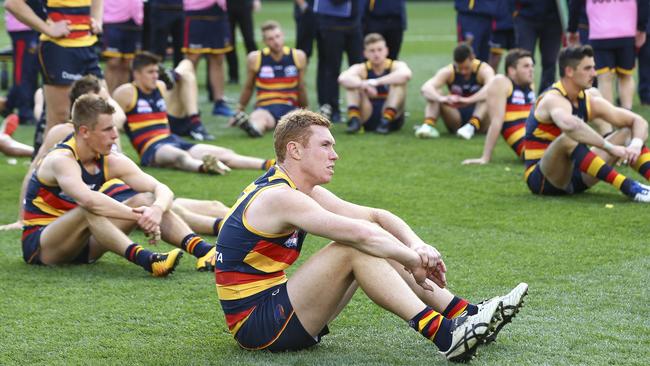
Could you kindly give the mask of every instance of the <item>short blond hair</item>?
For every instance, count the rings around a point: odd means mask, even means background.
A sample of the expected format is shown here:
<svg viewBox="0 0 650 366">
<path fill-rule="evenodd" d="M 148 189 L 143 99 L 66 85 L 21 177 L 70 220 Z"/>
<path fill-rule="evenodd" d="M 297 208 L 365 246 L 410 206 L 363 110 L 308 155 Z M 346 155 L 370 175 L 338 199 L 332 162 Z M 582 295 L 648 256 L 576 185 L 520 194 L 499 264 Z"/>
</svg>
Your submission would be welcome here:
<svg viewBox="0 0 650 366">
<path fill-rule="evenodd" d="M 385 39 L 381 34 L 377 33 L 368 33 L 364 38 L 364 47 L 366 47 L 369 45 L 379 42 L 385 42 Z"/>
<path fill-rule="evenodd" d="M 267 31 L 277 29 L 281 29 L 281 28 L 280 24 L 277 21 L 271 20 L 267 21 L 265 21 L 261 26 L 261 32 L 263 33 Z"/>
<path fill-rule="evenodd" d="M 287 114 L 281 118 L 276 127 L 274 133 L 274 145 L 276 156 L 278 162 L 284 162 L 287 144 L 291 141 L 295 141 L 300 143 L 306 145 L 312 133 L 310 126 L 322 126 L 327 128 L 331 128 L 331 122 L 323 116 L 317 113 L 303 109 L 297 109 Z"/>
<path fill-rule="evenodd" d="M 115 111 L 114 107 L 109 104 L 106 100 L 96 95 L 86 94 L 79 97 L 74 103 L 72 109 L 72 121 L 75 131 L 78 132 L 81 125 L 84 125 L 93 130 L 98 121 L 99 115 L 104 114 L 112 115 Z"/>
</svg>

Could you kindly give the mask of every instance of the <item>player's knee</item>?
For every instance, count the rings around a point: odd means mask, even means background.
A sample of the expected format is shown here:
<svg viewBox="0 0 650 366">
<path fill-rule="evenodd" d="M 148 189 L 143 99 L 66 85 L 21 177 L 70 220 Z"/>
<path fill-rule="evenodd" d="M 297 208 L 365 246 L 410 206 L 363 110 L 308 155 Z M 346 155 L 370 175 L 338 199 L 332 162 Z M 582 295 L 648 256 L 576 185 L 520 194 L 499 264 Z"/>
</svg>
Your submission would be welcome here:
<svg viewBox="0 0 650 366">
<path fill-rule="evenodd" d="M 154 203 L 155 199 L 155 197 L 153 193 L 149 192 L 142 192 L 144 193 L 139 193 L 132 197 L 126 201 L 125 202 L 126 205 L 131 207 L 150 206 Z"/>
</svg>

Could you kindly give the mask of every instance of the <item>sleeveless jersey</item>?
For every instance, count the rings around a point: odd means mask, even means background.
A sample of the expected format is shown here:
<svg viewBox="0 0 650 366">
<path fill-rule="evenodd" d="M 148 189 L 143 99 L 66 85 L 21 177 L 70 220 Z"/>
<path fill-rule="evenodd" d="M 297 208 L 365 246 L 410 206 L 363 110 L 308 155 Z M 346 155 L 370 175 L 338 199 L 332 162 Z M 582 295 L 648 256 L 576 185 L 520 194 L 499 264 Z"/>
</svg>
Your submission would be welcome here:
<svg viewBox="0 0 650 366">
<path fill-rule="evenodd" d="M 539 120 L 535 115 L 535 109 L 546 93 L 556 92 L 568 99 L 566 91 L 559 80 L 541 94 L 535 103 L 530 112 L 526 121 L 525 147 L 524 156 L 526 171 L 526 179 L 533 166 L 539 162 L 548 146 L 563 132 L 552 120 L 546 121 Z M 577 107 L 571 103 L 572 107 L 572 114 L 586 122 L 590 120 L 590 103 L 588 94 L 584 91 L 581 91 L 578 96 L 578 103 Z"/>
<path fill-rule="evenodd" d="M 135 92 L 133 100 L 125 111 L 127 118 L 127 122 L 125 126 L 125 131 L 135 149 L 141 158 L 149 146 L 158 141 L 171 135 L 167 114 L 165 101 L 160 90 L 157 88 L 148 94 L 143 92 L 132 83 Z"/>
<path fill-rule="evenodd" d="M 41 226 L 46 226 L 67 212 L 77 207 L 76 202 L 62 191 L 60 187 L 47 185 L 40 180 L 37 175 L 37 170 L 34 170 L 27 187 L 24 203 L 24 215 L 23 238 Z M 54 147 L 48 154 L 50 154 L 58 150 L 67 150 L 71 151 L 79 164 L 81 170 L 83 182 L 92 190 L 98 191 L 105 182 L 107 173 L 106 160 L 103 155 L 99 155 L 96 159 L 96 164 L 99 171 L 94 174 L 87 171 L 79 159 L 76 150 L 76 140 L 72 133 L 68 137 Z"/>
<path fill-rule="evenodd" d="M 534 92 L 530 86 L 522 87 L 518 86 L 510 79 L 511 85 L 511 92 L 507 99 L 505 113 L 501 133 L 506 142 L 511 146 L 518 156 L 522 156 L 524 148 L 525 127 L 526 121 L 536 97 Z"/>
<path fill-rule="evenodd" d="M 393 65 L 393 60 L 387 58 L 384 62 L 384 71 L 380 74 L 376 74 L 373 69 L 371 64 L 368 60 L 365 64 L 366 70 L 366 79 L 375 79 L 386 75 L 390 73 Z M 369 98 L 371 101 L 376 100 L 385 100 L 388 94 L 390 86 L 388 85 L 380 85 L 376 87 L 377 91 L 377 95 Z"/>
<path fill-rule="evenodd" d="M 85 47 L 93 45 L 97 41 L 97 37 L 91 33 L 91 6 L 92 0 L 46 0 L 45 5 L 48 20 L 54 22 L 65 20 L 69 21 L 70 33 L 65 38 L 52 38 L 42 33 L 40 39 L 44 41 L 50 41 L 62 47 Z"/>
<path fill-rule="evenodd" d="M 449 65 L 453 72 L 452 79 L 447 85 L 450 93 L 466 97 L 474 94 L 480 90 L 482 86 L 478 81 L 478 72 L 480 68 L 483 64 L 483 62 L 477 59 L 474 59 L 472 65 L 472 72 L 467 79 L 457 78 L 458 71 L 454 64 Z"/>
<path fill-rule="evenodd" d="M 287 278 L 284 271 L 298 258 L 306 233 L 302 229 L 280 234 L 271 234 L 262 232 L 249 225 L 244 216 L 245 211 L 258 194 L 264 190 L 285 185 L 295 189 L 295 185 L 286 174 L 275 165 L 244 190 L 222 222 L 216 245 L 217 254 L 215 275 L 217 292 L 229 328 L 234 336 L 257 304 L 277 286 L 286 282 Z"/>
<path fill-rule="evenodd" d="M 299 92 L 298 88 L 299 82 L 299 72 L 295 49 L 284 47 L 282 58 L 278 61 L 274 60 L 268 47 L 260 51 L 256 66 L 257 72 L 255 82 L 256 90 L 256 106 L 260 107 L 275 104 L 282 104 L 298 106 L 298 100 Z"/>
</svg>

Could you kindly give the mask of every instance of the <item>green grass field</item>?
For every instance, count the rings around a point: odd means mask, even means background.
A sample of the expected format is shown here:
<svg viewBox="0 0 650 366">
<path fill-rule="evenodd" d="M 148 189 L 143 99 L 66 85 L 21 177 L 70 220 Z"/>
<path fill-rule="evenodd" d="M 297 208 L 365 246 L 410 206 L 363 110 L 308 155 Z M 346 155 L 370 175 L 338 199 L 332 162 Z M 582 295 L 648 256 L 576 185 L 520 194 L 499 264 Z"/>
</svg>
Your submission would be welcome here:
<svg viewBox="0 0 650 366">
<path fill-rule="evenodd" d="M 529 296 L 521 313 L 501 334 L 497 343 L 480 349 L 474 364 L 507 365 L 650 364 L 650 322 L 648 318 L 650 263 L 648 207 L 630 202 L 613 188 L 603 184 L 580 196 L 559 198 L 542 198 L 531 195 L 522 180 L 523 168 L 503 141 L 499 141 L 492 164 L 485 166 L 461 166 L 462 159 L 480 156 L 484 136 L 466 142 L 445 134 L 439 140 L 416 140 L 411 128 L 422 120 L 424 104 L 418 88 L 438 68 L 449 62 L 455 39 L 454 13 L 451 4 L 408 3 L 409 25 L 401 55 L 415 73 L 409 87 L 407 126 L 400 132 L 386 137 L 369 134 L 347 137 L 341 124 L 333 127 L 340 159 L 330 189 L 344 199 L 371 206 L 383 207 L 403 217 L 424 240 L 439 248 L 446 260 L 451 291 L 474 301 L 506 292 L 522 280 L 530 284 Z M 194 364 L 263 365 L 444 364 L 435 347 L 409 328 L 402 320 L 373 305 L 360 290 L 349 306 L 330 326 L 331 334 L 319 345 L 303 352 L 276 354 L 240 350 L 228 332 L 215 291 L 213 275 L 194 272 L 194 260 L 187 255 L 171 278 L 155 279 L 116 255 L 108 254 L 94 265 L 53 267 L 27 266 L 21 258 L 20 232 L 0 232 L 0 365 L 13 364 Z M 259 175 L 259 171 L 236 171 L 227 177 L 206 176 L 156 169 L 145 169 L 173 189 L 177 196 L 221 200 L 231 205 L 242 188 Z M 202 107 L 205 122 L 218 137 L 217 143 L 251 155 L 272 157 L 272 136 L 251 140 L 238 130 L 225 128 L 225 119 L 211 118 L 205 96 Z M 1 157 L 0 223 L 16 220 L 19 185 L 29 161 L 20 158 L 14 166 Z M 289 3 L 265 3 L 255 20 L 277 19 L 285 26 L 289 45 L 294 43 L 294 27 Z M 309 236 L 298 264 L 326 244 L 327 240 Z M 312 109 L 315 109 L 315 62 L 311 63 L 307 80 Z M 16 132 L 19 140 L 30 143 L 33 129 L 25 127 Z M 227 96 L 238 97 L 238 87 L 228 86 Z M 124 137 L 122 142 L 131 158 L 136 155 Z M 637 107 L 637 111 L 650 119 L 650 110 Z M 623 167 L 623 172 L 636 178 L 635 172 Z M 138 232 L 131 237 L 143 241 L 144 237 Z M 171 247 L 159 243 L 160 250 Z"/>
</svg>

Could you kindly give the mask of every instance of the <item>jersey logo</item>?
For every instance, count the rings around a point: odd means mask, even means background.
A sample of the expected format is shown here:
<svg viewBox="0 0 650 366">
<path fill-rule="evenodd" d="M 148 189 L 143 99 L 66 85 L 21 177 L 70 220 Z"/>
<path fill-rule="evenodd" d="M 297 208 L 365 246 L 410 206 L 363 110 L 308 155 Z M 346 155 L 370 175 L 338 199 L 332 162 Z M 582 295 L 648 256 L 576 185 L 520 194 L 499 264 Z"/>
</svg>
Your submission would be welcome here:
<svg viewBox="0 0 650 366">
<path fill-rule="evenodd" d="M 166 111 L 166 105 L 164 99 L 160 98 L 162 99 L 157 100 L 156 103 L 156 107 L 157 107 L 159 111 L 163 112 Z"/>
<path fill-rule="evenodd" d="M 524 93 L 520 90 L 515 90 L 512 95 L 512 103 L 515 104 L 521 105 L 526 104 L 526 99 Z"/>
<path fill-rule="evenodd" d="M 137 113 L 151 113 L 152 111 L 152 109 L 148 102 L 139 98 L 137 102 L 136 109 Z"/>
<path fill-rule="evenodd" d="M 260 68 L 259 77 L 262 78 L 273 78 L 275 75 L 273 69 L 273 67 L 266 65 L 265 65 Z"/>
<path fill-rule="evenodd" d="M 289 65 L 284 68 L 284 72 L 287 77 L 292 77 L 297 76 L 298 72 L 297 68 L 293 65 Z"/>
</svg>

